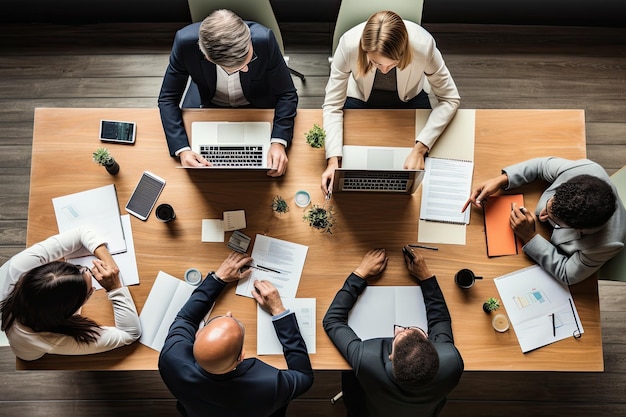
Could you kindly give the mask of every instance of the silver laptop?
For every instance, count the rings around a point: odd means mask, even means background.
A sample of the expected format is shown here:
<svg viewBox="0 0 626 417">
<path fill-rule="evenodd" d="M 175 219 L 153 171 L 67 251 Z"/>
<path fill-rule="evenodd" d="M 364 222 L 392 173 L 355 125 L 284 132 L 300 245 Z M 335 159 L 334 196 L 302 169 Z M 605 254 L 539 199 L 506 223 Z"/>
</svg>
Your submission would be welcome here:
<svg viewBox="0 0 626 417">
<path fill-rule="evenodd" d="M 336 169 L 333 184 L 333 192 L 374 192 L 408 194 L 414 193 L 424 178 L 424 170 L 409 170 L 403 169 L 404 161 L 413 148 L 368 146 L 353 146 L 345 145 L 343 149 L 342 168 Z"/>
<path fill-rule="evenodd" d="M 211 122 L 193 122 L 191 126 L 191 147 L 193 151 L 201 155 L 210 162 L 213 166 L 200 168 L 225 169 L 258 169 L 267 170 L 267 155 L 270 147 L 271 131 L 271 124 L 267 122 L 227 122 L 223 121 Z"/>
</svg>

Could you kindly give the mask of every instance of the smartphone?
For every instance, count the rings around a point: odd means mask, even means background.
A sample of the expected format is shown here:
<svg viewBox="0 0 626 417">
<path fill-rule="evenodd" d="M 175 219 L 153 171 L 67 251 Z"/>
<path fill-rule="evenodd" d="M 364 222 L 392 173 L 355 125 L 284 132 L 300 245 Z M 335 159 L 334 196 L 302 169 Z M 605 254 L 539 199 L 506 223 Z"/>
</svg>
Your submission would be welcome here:
<svg viewBox="0 0 626 417">
<path fill-rule="evenodd" d="M 128 213 L 144 221 L 147 219 L 167 181 L 148 171 L 144 171 L 133 192 L 125 208 Z"/>
<path fill-rule="evenodd" d="M 106 120 L 100 120 L 100 128 L 99 137 L 101 141 L 131 144 L 135 143 L 136 129 L 136 124 L 133 122 Z"/>
</svg>

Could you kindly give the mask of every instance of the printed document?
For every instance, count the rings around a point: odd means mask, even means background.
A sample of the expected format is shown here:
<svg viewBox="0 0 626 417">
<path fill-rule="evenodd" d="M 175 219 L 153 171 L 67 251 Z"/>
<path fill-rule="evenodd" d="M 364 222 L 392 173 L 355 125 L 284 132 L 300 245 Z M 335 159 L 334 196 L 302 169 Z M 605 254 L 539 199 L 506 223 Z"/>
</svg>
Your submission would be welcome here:
<svg viewBox="0 0 626 417">
<path fill-rule="evenodd" d="M 569 287 L 558 281 L 537 265 L 534 265 L 494 279 L 495 284 L 520 344 L 521 348 L 524 353 L 575 335 L 582 335 L 584 331 L 570 292 Z"/>
<path fill-rule="evenodd" d="M 258 234 L 257 233 L 251 255 L 253 259 L 251 276 L 246 279 L 239 280 L 235 294 L 252 298 L 253 284 L 255 280 L 266 280 L 272 283 L 279 291 L 281 298 L 295 298 L 303 269 L 308 247 L 306 246 Z"/>
<path fill-rule="evenodd" d="M 394 325 L 407 326 L 416 326 L 426 331 L 428 328 L 426 310 L 421 287 L 417 286 L 368 286 L 361 295 L 349 314 L 348 324 L 362 340 L 384 337 L 393 337 Z"/>
<path fill-rule="evenodd" d="M 470 210 L 462 211 L 463 206 L 469 197 L 471 192 L 473 166 L 473 162 L 453 159 L 426 157 L 425 162 L 425 177 L 422 186 L 422 195 L 420 213 L 420 220 L 459 224 L 469 224 Z"/>
<path fill-rule="evenodd" d="M 301 334 L 306 344 L 308 353 L 312 354 L 316 353 L 316 298 L 290 298 L 282 300 L 284 307 L 295 313 Z M 272 320 L 272 316 L 266 312 L 257 304 L 257 355 L 283 354 L 283 348 L 277 336 Z"/>
<path fill-rule="evenodd" d="M 59 231 L 60 233 L 81 225 L 88 225 L 106 240 L 108 249 L 111 254 L 123 253 L 127 250 L 120 214 L 119 206 L 116 191 L 114 184 L 109 185 L 52 199 Z M 89 256 L 89 252 L 85 249 L 83 253 L 76 256 Z"/>
</svg>

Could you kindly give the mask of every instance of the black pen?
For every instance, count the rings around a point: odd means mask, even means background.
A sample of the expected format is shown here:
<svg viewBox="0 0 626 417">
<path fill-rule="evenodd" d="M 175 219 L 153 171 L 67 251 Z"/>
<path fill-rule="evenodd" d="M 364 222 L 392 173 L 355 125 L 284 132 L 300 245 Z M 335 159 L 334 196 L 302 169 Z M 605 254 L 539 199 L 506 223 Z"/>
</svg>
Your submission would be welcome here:
<svg viewBox="0 0 626 417">
<path fill-rule="evenodd" d="M 403 247 L 402 250 L 403 254 L 409 257 L 411 263 L 413 263 L 413 262 L 415 259 L 414 255 L 405 247 Z"/>
<path fill-rule="evenodd" d="M 438 249 L 437 247 L 429 246 L 414 244 L 410 244 L 407 246 L 414 248 L 419 248 L 431 250 L 437 251 Z"/>
<path fill-rule="evenodd" d="M 276 270 L 261 266 L 261 265 L 256 266 L 252 265 L 244 265 L 240 270 L 240 272 L 244 272 L 246 270 L 250 268 L 255 269 L 260 271 L 269 272 L 281 273 L 281 272 Z"/>
<path fill-rule="evenodd" d="M 555 338 L 556 334 L 555 319 L 555 315 L 556 314 L 552 313 L 552 321 L 553 335 Z"/>
<path fill-rule="evenodd" d="M 272 272 L 280 274 L 283 272 L 276 270 L 260 265 L 255 266 L 257 267 L 253 266 L 253 267 L 260 270 Z"/>
</svg>

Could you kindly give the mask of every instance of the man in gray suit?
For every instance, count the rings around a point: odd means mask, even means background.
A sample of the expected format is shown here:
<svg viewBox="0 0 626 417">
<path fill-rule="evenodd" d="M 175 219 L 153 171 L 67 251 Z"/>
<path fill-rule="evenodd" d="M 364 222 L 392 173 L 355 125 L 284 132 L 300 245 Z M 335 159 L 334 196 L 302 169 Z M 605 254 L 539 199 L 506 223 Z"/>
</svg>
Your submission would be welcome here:
<svg viewBox="0 0 626 417">
<path fill-rule="evenodd" d="M 423 293 L 427 316 L 428 331 L 415 327 L 394 326 L 394 337 L 361 340 L 347 323 L 349 313 L 360 295 L 366 288 L 369 280 L 379 275 L 386 267 L 388 259 L 384 249 L 376 249 L 369 251 L 335 296 L 323 320 L 324 329 L 342 355 L 352 367 L 353 372 L 344 372 L 342 376 L 343 397 L 349 416 L 392 417 L 433 417 L 438 415 L 445 404 L 447 395 L 458 383 L 464 368 L 464 364 L 460 354 L 454 345 L 450 315 L 444 298 L 435 276 L 431 274 L 422 255 L 408 246 L 403 250 L 409 273 L 418 280 Z"/>
<path fill-rule="evenodd" d="M 524 242 L 523 251 L 554 277 L 568 285 L 579 283 L 593 274 L 606 262 L 622 250 L 626 237 L 626 211 L 604 169 L 598 164 L 586 159 L 574 161 L 555 157 L 533 159 L 504 168 L 501 174 L 485 182 L 474 189 L 464 208 L 471 204 L 478 208 L 490 196 L 501 190 L 509 190 L 536 180 L 546 180 L 550 185 L 540 198 L 534 213 L 523 207 L 513 207 L 511 213 L 511 225 L 516 235 Z M 549 241 L 536 231 L 536 220 L 550 225 L 553 230 Z"/>
</svg>

